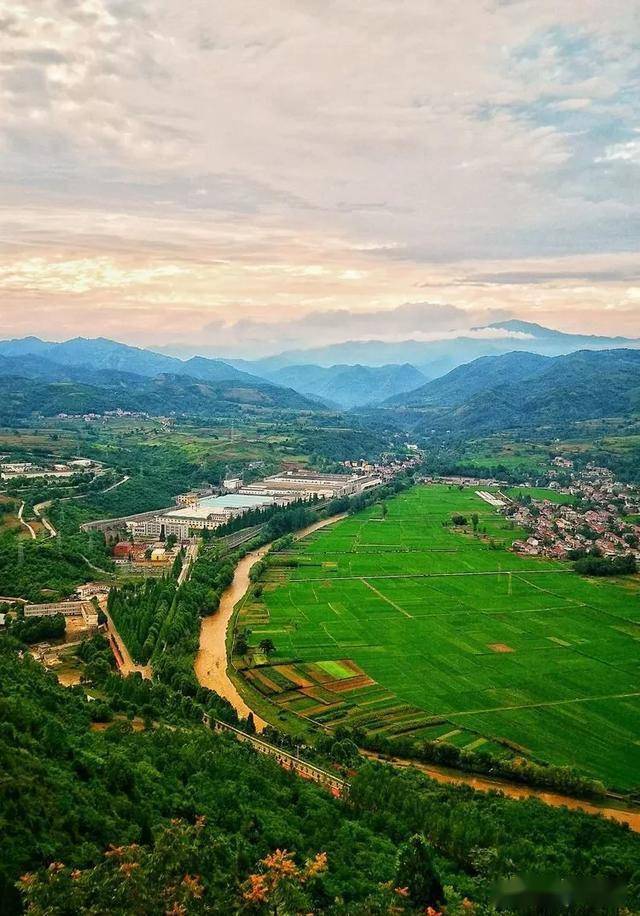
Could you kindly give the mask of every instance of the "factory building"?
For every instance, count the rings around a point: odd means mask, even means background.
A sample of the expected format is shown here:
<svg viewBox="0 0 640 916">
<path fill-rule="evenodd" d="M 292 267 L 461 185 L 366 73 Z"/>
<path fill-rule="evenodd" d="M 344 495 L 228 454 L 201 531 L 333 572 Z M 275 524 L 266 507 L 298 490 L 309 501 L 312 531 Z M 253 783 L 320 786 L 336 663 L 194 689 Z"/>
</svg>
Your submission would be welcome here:
<svg viewBox="0 0 640 916">
<path fill-rule="evenodd" d="M 382 480 L 375 475 L 324 474 L 319 472 L 294 470 L 273 475 L 253 484 L 242 487 L 239 493 L 244 494 L 269 495 L 278 500 L 310 499 L 314 497 L 328 499 L 355 494 L 380 484 Z"/>
<path fill-rule="evenodd" d="M 163 513 L 155 517 L 128 523 L 128 527 L 135 537 L 158 537 L 174 535 L 180 540 L 188 539 L 192 531 L 213 530 L 233 518 L 251 509 L 267 507 L 276 501 L 270 496 L 249 494 L 229 494 L 224 496 L 200 498 L 197 503 Z"/>
</svg>

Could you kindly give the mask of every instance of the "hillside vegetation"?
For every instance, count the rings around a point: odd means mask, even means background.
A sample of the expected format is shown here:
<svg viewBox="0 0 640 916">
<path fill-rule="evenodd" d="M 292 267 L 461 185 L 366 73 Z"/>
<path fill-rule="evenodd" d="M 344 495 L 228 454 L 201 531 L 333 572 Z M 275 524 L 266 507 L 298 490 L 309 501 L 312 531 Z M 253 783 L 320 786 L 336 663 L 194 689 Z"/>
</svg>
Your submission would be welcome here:
<svg viewBox="0 0 640 916">
<path fill-rule="evenodd" d="M 408 420 L 414 429 L 446 430 L 481 435 L 495 431 L 550 426 L 589 419 L 630 415 L 640 412 L 640 350 L 620 349 L 604 351 L 583 351 L 550 359 L 529 353 L 515 353 L 482 359 L 460 367 L 408 394 L 395 397 L 387 406 L 413 408 Z"/>
<path fill-rule="evenodd" d="M 447 914 L 489 913 L 495 879 L 534 870 L 575 877 L 601 875 L 614 884 L 626 885 L 629 905 L 640 906 L 640 838 L 614 823 L 533 802 L 516 802 L 459 788 L 443 787 L 417 775 L 368 764 L 357 772 L 348 802 L 335 800 L 324 790 L 281 770 L 274 762 L 197 724 L 197 716 L 207 707 L 218 715 L 219 700 L 204 690 L 191 700 L 135 677 L 123 681 L 113 675 L 101 676 L 102 704 L 88 704 L 82 688 L 63 689 L 30 658 L 19 659 L 14 647 L 0 638 L 0 911 L 18 914 L 24 904 L 33 916 L 79 916 L 88 912 L 107 914 L 295 913 L 365 914 L 395 912 L 417 913 L 448 898 Z M 301 870 L 315 863 L 303 883 L 280 874 L 278 850 L 288 850 Z M 125 719 L 99 730 L 92 723 L 112 716 L 143 713 L 148 728 L 135 733 Z"/>
</svg>

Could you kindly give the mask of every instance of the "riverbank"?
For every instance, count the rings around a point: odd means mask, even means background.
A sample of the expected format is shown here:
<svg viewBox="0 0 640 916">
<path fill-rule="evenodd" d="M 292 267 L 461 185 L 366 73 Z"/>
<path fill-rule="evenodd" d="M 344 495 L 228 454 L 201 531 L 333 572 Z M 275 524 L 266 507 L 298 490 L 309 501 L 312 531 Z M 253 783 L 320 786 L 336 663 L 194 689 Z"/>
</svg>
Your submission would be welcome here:
<svg viewBox="0 0 640 916">
<path fill-rule="evenodd" d="M 238 604 L 245 596 L 251 584 L 249 573 L 252 567 L 267 554 L 272 545 L 268 544 L 246 555 L 237 566 L 232 583 L 222 596 L 218 612 L 202 621 L 199 649 L 194 667 L 199 682 L 229 700 L 240 717 L 245 718 L 252 711 L 257 730 L 262 731 L 268 723 L 252 709 L 229 674 L 227 655 L 227 640 L 228 628 Z M 640 809 L 620 808 L 606 801 L 601 804 L 502 780 L 485 777 L 420 762 L 385 756 L 361 750 L 366 759 L 378 760 L 400 768 L 413 767 L 438 782 L 465 785 L 482 792 L 497 791 L 516 800 L 535 798 L 553 807 L 564 807 L 606 817 L 628 826 L 635 832 L 640 832 Z M 342 519 L 347 515 L 339 515 L 314 523 L 296 534 L 294 539 L 299 540 L 326 526 Z M 241 675 L 236 674 L 236 678 L 244 688 Z M 250 689 L 247 685 L 245 696 L 250 699 Z M 269 704 L 262 697 L 261 709 Z M 281 722 L 276 727 L 283 727 Z"/>
<path fill-rule="evenodd" d="M 237 605 L 245 596 L 251 585 L 250 576 L 251 568 L 267 554 L 271 546 L 270 543 L 247 554 L 236 566 L 233 580 L 221 597 L 219 608 L 214 614 L 202 619 L 199 646 L 194 665 L 194 670 L 199 683 L 212 690 L 229 701 L 241 718 L 246 718 L 252 712 L 257 731 L 261 732 L 268 723 L 250 708 L 228 672 L 227 633 Z M 346 514 L 340 514 L 314 523 L 294 534 L 296 540 L 303 538 L 326 526 L 344 518 Z"/>
<path fill-rule="evenodd" d="M 520 800 L 535 798 L 553 807 L 564 807 L 606 817 L 629 826 L 635 832 L 640 832 L 640 809 L 617 808 L 605 800 L 601 803 L 587 801 L 551 791 L 472 774 L 411 760 L 384 755 L 360 749 L 360 753 L 368 759 L 390 764 L 399 768 L 414 768 L 442 784 L 466 785 L 478 791 L 487 792 L 499 792 L 510 798 Z"/>
<path fill-rule="evenodd" d="M 209 688 L 229 701 L 241 718 L 246 718 L 252 711 L 242 697 L 227 672 L 227 651 L 226 647 L 227 629 L 232 618 L 235 606 L 244 597 L 250 586 L 250 569 L 265 556 L 271 545 L 269 544 L 247 554 L 237 565 L 232 582 L 222 595 L 218 609 L 215 613 L 203 619 L 201 625 L 199 647 L 194 664 L 194 671 L 200 685 Z M 258 731 L 262 731 L 267 723 L 254 714 L 254 722 Z"/>
</svg>

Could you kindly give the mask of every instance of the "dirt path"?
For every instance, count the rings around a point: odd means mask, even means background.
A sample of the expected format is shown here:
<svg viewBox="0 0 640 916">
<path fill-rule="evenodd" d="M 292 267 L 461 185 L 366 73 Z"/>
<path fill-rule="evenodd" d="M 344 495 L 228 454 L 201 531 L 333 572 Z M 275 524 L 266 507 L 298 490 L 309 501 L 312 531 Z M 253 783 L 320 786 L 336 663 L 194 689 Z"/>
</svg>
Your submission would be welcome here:
<svg viewBox="0 0 640 916">
<path fill-rule="evenodd" d="M 440 783 L 453 784 L 464 784 L 482 792 L 498 791 L 510 798 L 519 799 L 535 798 L 553 807 L 565 807 L 572 810 L 578 810 L 591 814 L 597 814 L 628 825 L 635 832 L 640 832 L 640 809 L 631 810 L 613 807 L 605 802 L 601 804 L 578 799 L 553 792 L 508 782 L 504 780 L 489 778 L 452 770 L 434 765 L 379 754 L 361 750 L 361 754 L 367 758 L 389 763 L 400 768 L 414 767 Z"/>
<path fill-rule="evenodd" d="M 32 539 L 35 540 L 36 538 L 36 534 L 34 530 L 30 524 L 23 518 L 23 514 L 25 507 L 25 503 L 26 502 L 22 501 L 18 513 L 18 519 L 21 525 L 27 529 Z"/>
<path fill-rule="evenodd" d="M 56 537 L 58 533 L 56 529 L 44 514 L 45 510 L 52 504 L 52 500 L 48 500 L 34 505 L 34 513 L 40 520 L 46 529 L 49 537 Z"/>
<path fill-rule="evenodd" d="M 107 630 L 110 638 L 115 644 L 117 651 L 114 652 L 120 674 L 125 677 L 134 672 L 140 672 L 143 678 L 147 679 L 151 679 L 152 675 L 152 670 L 150 665 L 143 666 L 134 662 L 124 642 L 117 631 L 109 614 L 108 614 L 104 608 L 107 619 Z"/>
<path fill-rule="evenodd" d="M 236 566 L 233 581 L 223 594 L 217 612 L 203 619 L 201 626 L 199 649 L 194 664 L 195 674 L 200 684 L 212 690 L 229 701 L 240 717 L 245 718 L 252 711 L 240 694 L 227 672 L 227 661 L 226 642 L 227 630 L 236 605 L 245 595 L 250 585 L 249 573 L 252 567 L 266 555 L 271 545 L 269 544 L 247 554 Z M 294 537 L 298 540 L 326 526 L 342 519 L 346 515 L 339 515 L 317 522 L 298 532 Z M 262 731 L 267 723 L 253 712 L 256 731 Z"/>
</svg>

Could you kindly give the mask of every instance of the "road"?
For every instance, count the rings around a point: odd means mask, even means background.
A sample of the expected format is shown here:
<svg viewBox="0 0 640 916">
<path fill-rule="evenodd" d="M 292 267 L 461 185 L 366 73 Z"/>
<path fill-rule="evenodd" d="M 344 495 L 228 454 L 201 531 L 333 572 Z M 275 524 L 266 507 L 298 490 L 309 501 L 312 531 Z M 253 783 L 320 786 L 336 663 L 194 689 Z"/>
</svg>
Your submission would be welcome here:
<svg viewBox="0 0 640 916">
<path fill-rule="evenodd" d="M 198 544 L 190 544 L 187 549 L 186 555 L 184 559 L 182 568 L 179 574 L 177 581 L 178 586 L 182 585 L 187 580 L 190 575 L 193 564 L 197 558 L 198 552 Z"/>
<path fill-rule="evenodd" d="M 36 534 L 34 530 L 30 524 L 23 518 L 23 514 L 25 507 L 25 503 L 26 502 L 22 501 L 18 513 L 18 519 L 20 522 L 20 524 L 28 530 L 32 539 L 36 541 Z"/>
<path fill-rule="evenodd" d="M 54 500 L 47 500 L 34 505 L 34 511 L 47 530 L 49 537 L 56 537 L 58 532 L 49 520 L 43 513 L 49 508 Z M 129 475 L 124 475 L 123 478 L 117 481 L 101 491 L 95 491 L 99 494 L 103 494 L 111 491 L 120 486 L 130 479 Z M 61 502 L 85 498 L 90 495 L 95 495 L 92 493 L 84 493 L 61 498 L 57 501 Z M 103 474 L 106 472 L 102 471 L 99 473 Z"/>
<path fill-rule="evenodd" d="M 114 653 L 118 666 L 119 672 L 125 677 L 134 672 L 138 672 L 146 679 L 151 679 L 152 675 L 152 669 L 150 665 L 145 666 L 134 663 L 124 642 L 117 631 L 111 618 L 104 607 L 103 609 L 107 618 L 107 630 L 110 640 L 113 640 L 117 649 Z"/>
</svg>

